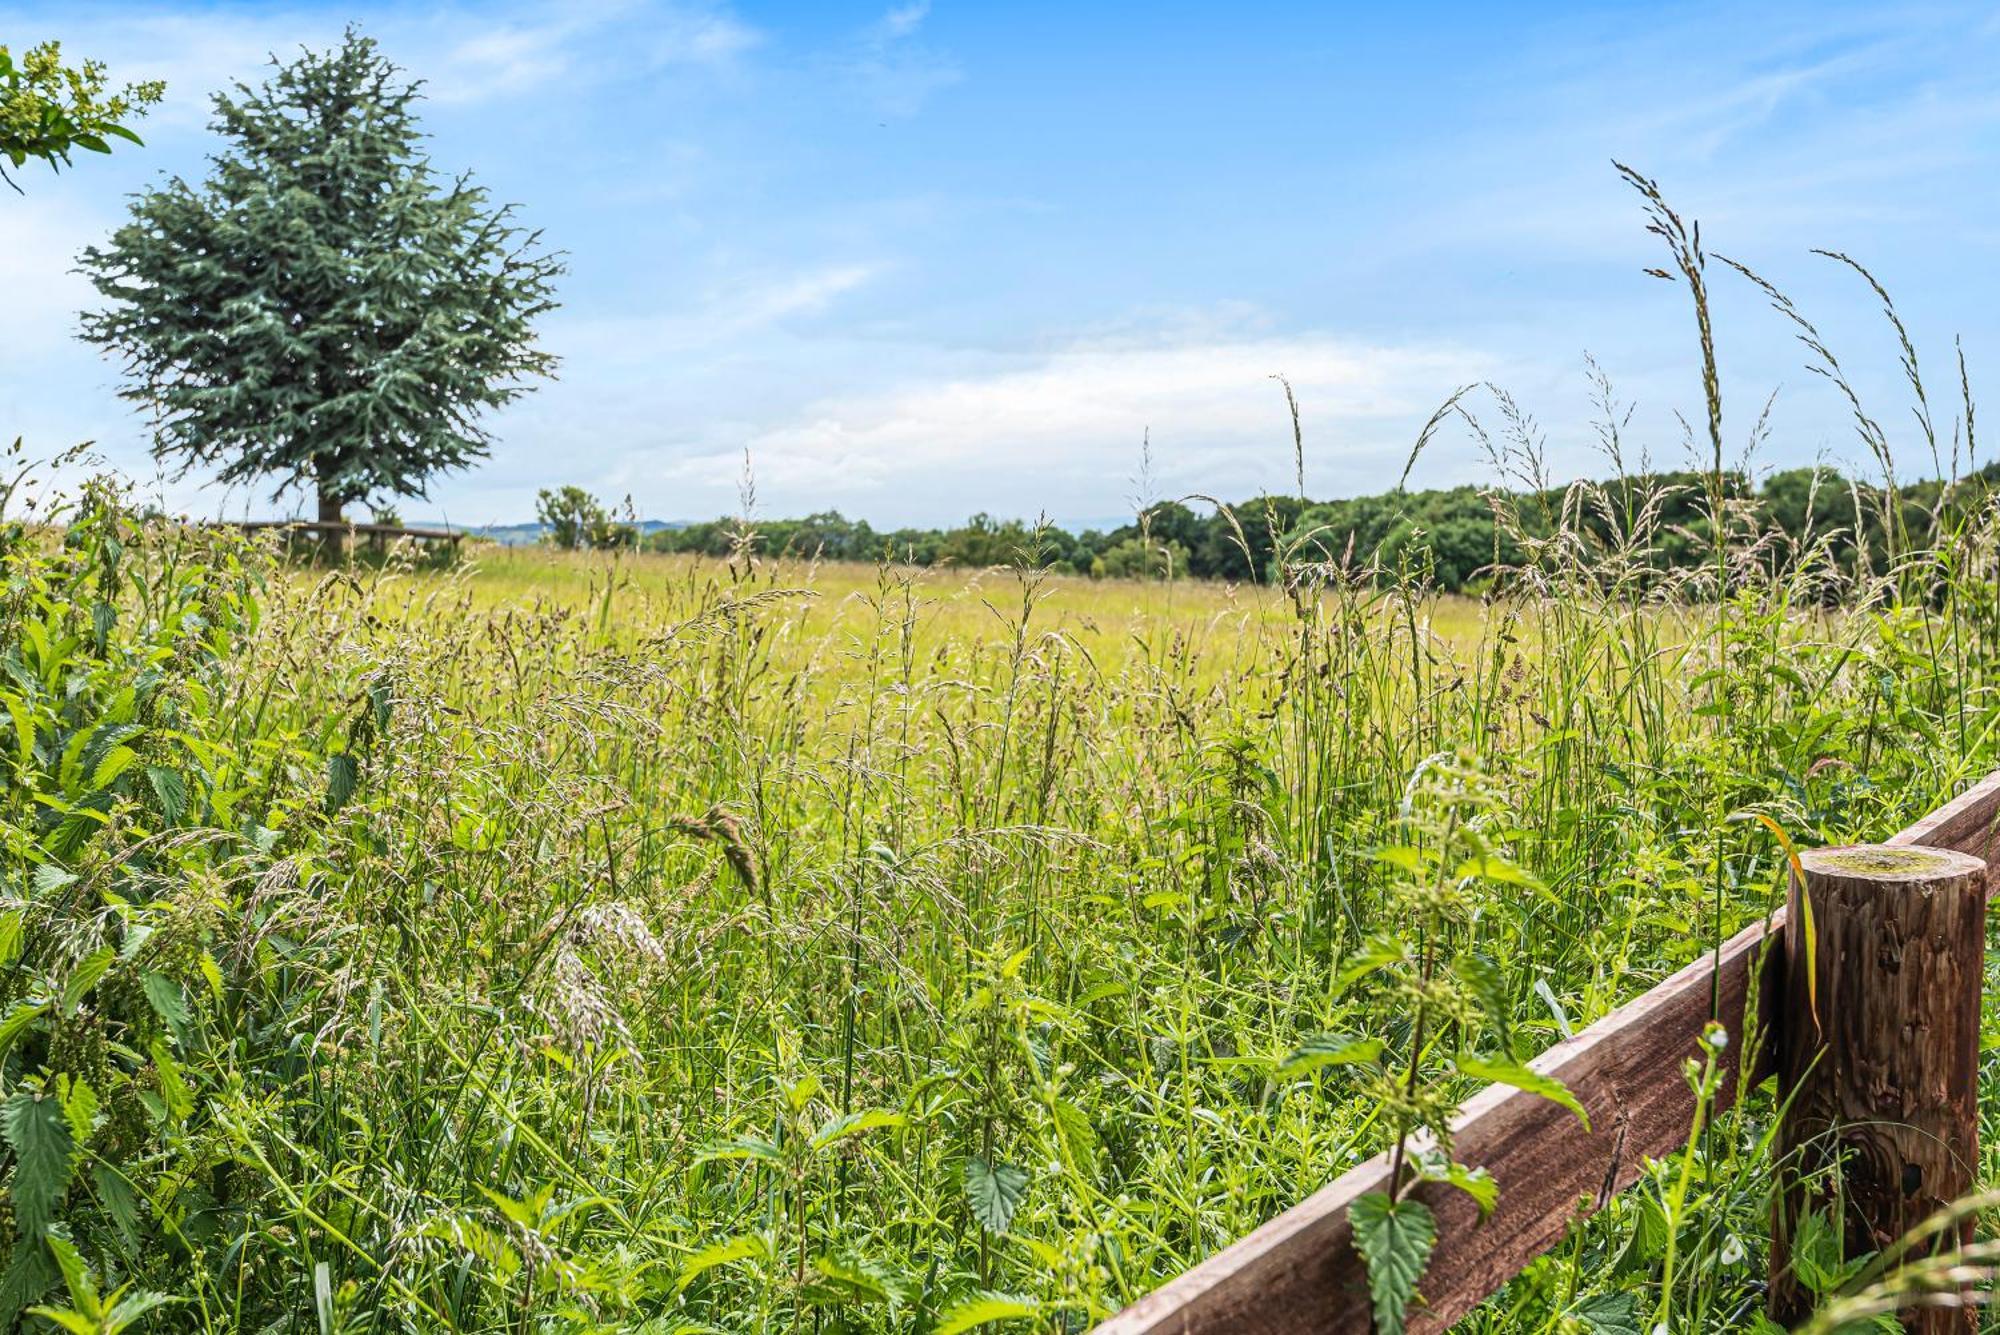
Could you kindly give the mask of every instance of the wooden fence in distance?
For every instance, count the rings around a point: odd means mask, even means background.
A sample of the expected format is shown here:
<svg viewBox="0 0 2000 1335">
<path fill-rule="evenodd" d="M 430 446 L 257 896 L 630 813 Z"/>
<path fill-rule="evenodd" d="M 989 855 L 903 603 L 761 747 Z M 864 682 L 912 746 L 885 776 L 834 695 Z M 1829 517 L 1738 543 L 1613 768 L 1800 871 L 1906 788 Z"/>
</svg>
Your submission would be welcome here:
<svg viewBox="0 0 2000 1335">
<path fill-rule="evenodd" d="M 355 537 L 368 539 L 372 545 L 379 546 L 406 538 L 424 542 L 446 542 L 455 549 L 467 534 L 455 529 L 419 528 L 381 524 L 299 520 L 253 520 L 249 521 L 227 521 L 224 525 L 250 533 L 265 531 L 306 534 L 328 538 Z"/>
<path fill-rule="evenodd" d="M 1444 1330 L 1563 1238 L 1570 1227 L 1637 1179 L 1644 1159 L 1665 1157 L 1686 1145 L 1693 1112 L 1693 1094 L 1681 1073 L 1686 1058 L 1699 1055 L 1703 1030 L 1713 1014 L 1740 1042 L 1751 978 L 1763 980 L 1758 1016 L 1774 1016 L 1781 967 L 1753 968 L 1763 952 L 1782 948 L 1783 911 L 1768 924 L 1760 922 L 1529 1063 L 1533 1069 L 1562 1081 L 1590 1113 L 1588 1128 L 1557 1104 L 1504 1086 L 1491 1086 L 1466 1103 L 1454 1123 L 1454 1153 L 1461 1162 L 1489 1170 L 1500 1188 L 1497 1209 L 1484 1223 L 1464 1193 L 1430 1183 L 1413 1190 L 1436 1214 L 1439 1237 L 1407 1327 L 1418 1334 Z M 1361 1164 L 1264 1225 L 1096 1327 L 1099 1335 L 1306 1335 L 1311 1331 L 1361 1335 L 1372 1328 L 1364 1267 L 1354 1247 L 1347 1211 L 1357 1197 L 1389 1188 L 1387 1154 Z M 1992 865 L 2000 808 L 2000 772 L 1892 837 L 1887 843 L 1964 852 Z M 1733 1062 L 1717 1106 L 1727 1108 L 1736 1096 Z"/>
</svg>

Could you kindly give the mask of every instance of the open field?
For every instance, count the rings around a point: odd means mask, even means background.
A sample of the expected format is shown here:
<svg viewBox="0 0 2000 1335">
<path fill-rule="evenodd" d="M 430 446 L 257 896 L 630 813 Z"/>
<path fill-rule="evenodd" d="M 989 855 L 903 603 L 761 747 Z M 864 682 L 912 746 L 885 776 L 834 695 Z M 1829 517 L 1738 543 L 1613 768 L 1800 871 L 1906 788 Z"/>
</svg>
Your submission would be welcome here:
<svg viewBox="0 0 2000 1335">
<path fill-rule="evenodd" d="M 108 509 L 84 512 L 61 551 L 15 541 L 5 696 L 21 750 L 5 811 L 15 882 L 7 1060 L 72 1106 L 61 1215 L 95 1266 L 181 1300 L 188 1327 L 237 1331 L 324 1314 L 330 1328 L 756 1330 L 1075 1329 L 1131 1300 L 1472 1090 L 1465 1054 L 1523 1058 L 1644 988 L 1771 904 L 1783 863 L 1757 809 L 1807 844 L 1882 834 L 1994 764 L 1996 642 L 1985 531 L 1961 532 L 1929 598 L 1825 611 L 1810 560 L 1774 577 L 1745 564 L 1727 605 L 1702 607 L 1553 553 L 1506 597 L 1478 604 L 1368 573 L 1301 572 L 1294 592 L 854 567 L 483 551 L 467 570 L 280 570 L 235 541 L 138 526 Z M 1755 1307 L 1766 1199 L 1755 1102 L 1469 1321 L 1470 1329 L 1616 1329 L 1664 1306 L 1696 1329 Z"/>
</svg>

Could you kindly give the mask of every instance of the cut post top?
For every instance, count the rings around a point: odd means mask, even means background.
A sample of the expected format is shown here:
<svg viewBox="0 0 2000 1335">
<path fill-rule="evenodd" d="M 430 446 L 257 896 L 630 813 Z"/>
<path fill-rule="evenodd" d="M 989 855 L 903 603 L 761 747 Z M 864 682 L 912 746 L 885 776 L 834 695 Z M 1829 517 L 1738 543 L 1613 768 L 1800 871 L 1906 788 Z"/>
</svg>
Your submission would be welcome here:
<svg viewBox="0 0 2000 1335">
<path fill-rule="evenodd" d="M 1803 850 L 1798 857 L 1807 874 L 1871 881 L 1916 884 L 1954 879 L 1985 871 L 1985 863 L 1969 854 L 1946 849 L 1907 845 L 1863 844 Z"/>
</svg>

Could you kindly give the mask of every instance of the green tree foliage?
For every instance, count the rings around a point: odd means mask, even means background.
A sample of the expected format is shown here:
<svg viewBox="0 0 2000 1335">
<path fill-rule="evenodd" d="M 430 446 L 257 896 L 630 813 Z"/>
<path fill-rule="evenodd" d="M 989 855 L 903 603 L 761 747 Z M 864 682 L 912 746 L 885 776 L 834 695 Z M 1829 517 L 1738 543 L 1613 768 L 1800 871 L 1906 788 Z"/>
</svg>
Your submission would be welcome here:
<svg viewBox="0 0 2000 1335">
<path fill-rule="evenodd" d="M 484 456 L 489 442 L 480 414 L 525 392 L 528 379 L 552 372 L 555 358 L 534 344 L 532 321 L 551 308 L 561 262 L 466 177 L 442 178 L 426 159 L 414 109 L 419 93 L 368 39 L 350 30 L 340 48 L 281 65 L 263 87 L 216 95 L 214 128 L 230 142 L 201 186 L 176 178 L 134 200 L 131 220 L 80 263 L 109 305 L 84 317 L 84 337 L 123 358 L 130 379 L 124 394 L 156 416 L 155 452 L 187 467 L 212 466 L 224 482 L 277 477 L 279 494 L 301 485 L 315 493 L 321 520 L 339 520 L 343 506 L 378 494 L 423 495 L 430 478 Z"/>
<path fill-rule="evenodd" d="M 1622 477 L 1574 488 L 1522 493 L 1469 486 L 1311 502 L 1284 496 L 1259 496 L 1203 514 L 1178 501 L 1154 505 L 1132 524 L 1077 534 L 979 513 L 959 527 L 880 532 L 829 510 L 800 520 L 714 521 L 657 533 L 648 542 L 657 550 L 724 556 L 748 539 L 759 552 L 831 560 L 893 560 L 919 566 L 1032 566 L 1105 578 L 1184 577 L 1268 583 L 1284 553 L 1294 560 L 1381 578 L 1413 577 L 1451 593 L 1485 588 L 1496 568 L 1519 567 L 1530 558 L 1521 543 L 1541 540 L 1561 529 L 1601 554 L 1645 535 L 1639 556 L 1660 577 L 1702 566 L 1712 552 L 1705 481 L 1698 473 L 1669 473 Z M 1851 574 L 1885 569 L 1890 548 L 1884 516 L 1894 516 L 1904 538 L 1948 529 L 1973 510 L 2000 480 L 2000 466 L 1991 465 L 1951 485 L 1933 481 L 1901 485 L 1890 503 L 1886 489 L 1854 481 L 1825 466 L 1771 473 L 1759 487 L 1741 474 L 1724 475 L 1722 494 L 1757 530 L 1781 539 L 1789 555 L 1824 545 L 1834 568 Z"/>
<path fill-rule="evenodd" d="M 537 519 L 544 529 L 544 538 L 552 545 L 562 550 L 599 549 L 634 545 L 637 531 L 628 524 L 617 522 L 610 511 L 592 494 L 578 486 L 566 485 L 556 490 L 541 489 L 537 502 Z"/>
<path fill-rule="evenodd" d="M 543 525 L 545 538 L 551 545 L 564 550 L 578 550 L 592 545 L 592 535 L 607 527 L 609 519 L 605 509 L 595 496 L 578 486 L 566 485 L 556 490 L 542 489 L 538 494 L 536 510 L 538 522 Z"/>
<path fill-rule="evenodd" d="M 63 64 L 59 43 L 51 41 L 29 48 L 17 56 L 0 44 L 0 160 L 0 179 L 20 191 L 6 167 L 20 168 L 37 159 L 57 170 L 70 164 L 72 149 L 110 153 L 109 138 L 121 138 L 137 145 L 142 142 L 126 123 L 141 117 L 164 96 L 164 84 L 153 80 L 108 93 L 105 65 L 89 59 L 75 66 Z"/>
</svg>

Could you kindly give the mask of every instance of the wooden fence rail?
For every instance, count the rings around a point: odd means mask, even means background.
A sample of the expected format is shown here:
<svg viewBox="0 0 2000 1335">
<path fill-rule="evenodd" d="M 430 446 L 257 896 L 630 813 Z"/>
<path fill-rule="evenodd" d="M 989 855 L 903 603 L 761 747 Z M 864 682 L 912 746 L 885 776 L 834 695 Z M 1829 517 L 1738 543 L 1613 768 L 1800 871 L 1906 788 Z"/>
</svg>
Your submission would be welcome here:
<svg viewBox="0 0 2000 1335">
<path fill-rule="evenodd" d="M 1443 1331 L 1564 1237 L 1570 1226 L 1638 1179 L 1644 1159 L 1668 1156 L 1688 1141 L 1694 1096 L 1680 1072 L 1686 1059 L 1699 1054 L 1703 1029 L 1713 1014 L 1740 1042 L 1752 973 L 1764 980 L 1758 1015 L 1771 1017 L 1781 968 L 1753 969 L 1762 951 L 1782 948 L 1783 911 L 1768 924 L 1760 922 L 1529 1063 L 1533 1069 L 1562 1081 L 1589 1112 L 1589 1128 L 1555 1103 L 1506 1087 L 1492 1086 L 1468 1101 L 1454 1121 L 1454 1155 L 1467 1165 L 1487 1168 L 1499 1186 L 1499 1206 L 1483 1224 L 1465 1194 L 1433 1183 L 1413 1189 L 1437 1216 L 1438 1240 L 1407 1328 L 1416 1333 Z M 1098 1326 L 1098 1335 L 1142 1335 L 1363 1333 L 1371 1329 L 1365 1270 L 1353 1247 L 1347 1209 L 1357 1197 L 1389 1186 L 1387 1153 L 1366 1162 Z M 1891 838 L 1888 843 L 1953 850 L 1993 863 L 2000 812 L 2000 771 Z M 1728 1107 L 1736 1097 L 1733 1060 L 1717 1106 Z M 1760 1056 L 1759 1075 L 1771 1066 Z"/>
<path fill-rule="evenodd" d="M 466 535 L 464 531 L 445 528 L 428 528 L 342 521 L 320 521 L 297 519 L 270 520 L 221 521 L 221 526 L 238 529 L 247 533 L 265 531 L 296 532 L 336 538 L 351 535 L 370 539 L 377 543 L 407 538 L 428 542 L 441 541 L 456 547 Z"/>
</svg>

